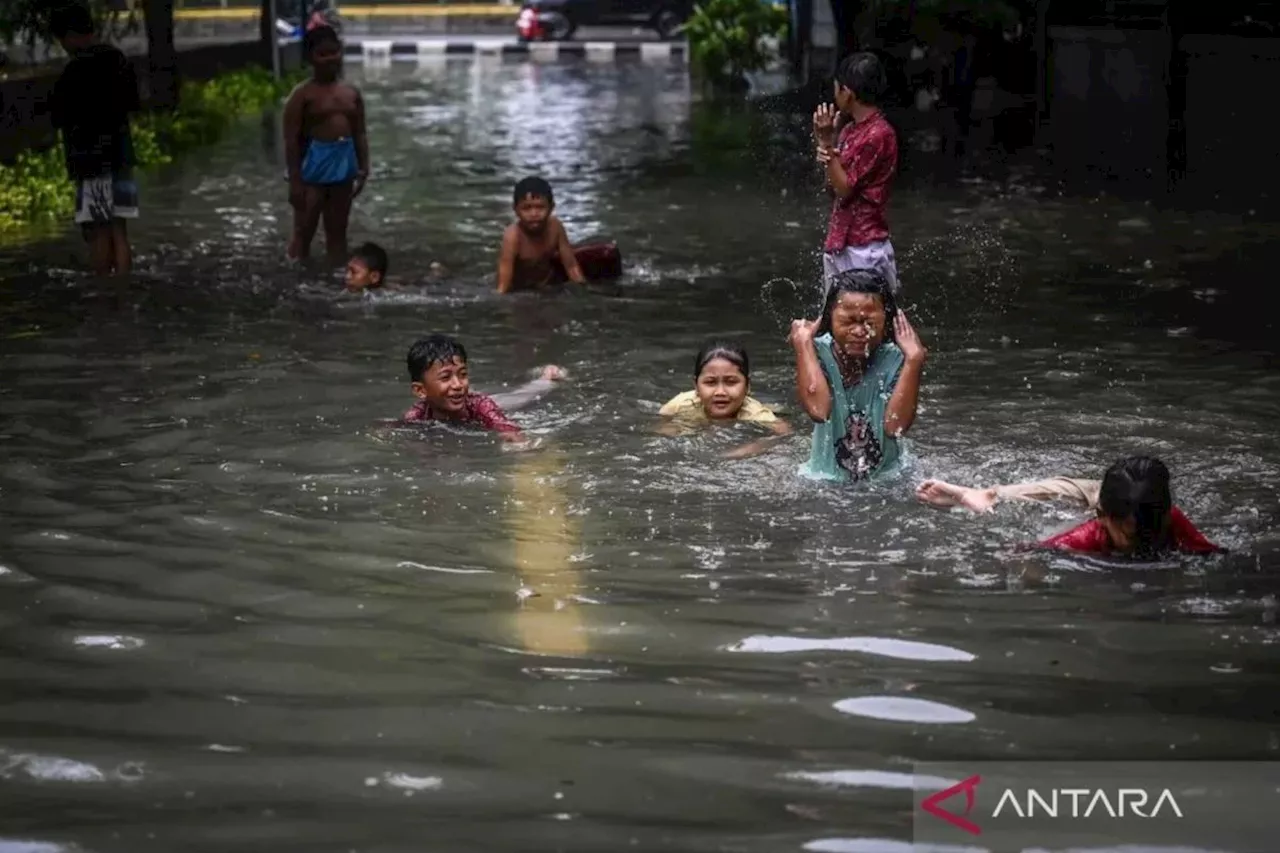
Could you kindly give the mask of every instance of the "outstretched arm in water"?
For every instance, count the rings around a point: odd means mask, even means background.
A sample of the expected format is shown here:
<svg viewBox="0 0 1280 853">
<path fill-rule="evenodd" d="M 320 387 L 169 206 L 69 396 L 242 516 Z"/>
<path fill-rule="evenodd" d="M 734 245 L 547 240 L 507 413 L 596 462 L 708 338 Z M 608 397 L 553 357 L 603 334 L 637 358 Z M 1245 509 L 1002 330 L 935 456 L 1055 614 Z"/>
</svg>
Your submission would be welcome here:
<svg viewBox="0 0 1280 853">
<path fill-rule="evenodd" d="M 776 420 L 769 425 L 774 435 L 749 442 L 732 449 L 724 454 L 725 459 L 743 459 L 753 457 L 766 452 L 786 438 L 793 434 L 792 428 L 786 421 Z"/>
<path fill-rule="evenodd" d="M 963 507 L 973 512 L 980 513 L 991 511 L 1001 500 L 1014 499 L 1038 501 L 1063 500 L 1086 509 L 1096 508 L 1101 481 L 1057 477 L 1048 479 L 1016 484 L 979 488 L 956 485 L 939 480 L 926 480 L 918 486 L 916 492 L 918 500 L 940 508 Z"/>
<path fill-rule="evenodd" d="M 566 372 L 560 367 L 553 365 L 548 365 L 543 368 L 539 377 L 511 391 L 490 395 L 506 411 L 518 410 L 531 404 L 547 394 L 554 387 L 556 383 L 567 378 Z"/>
</svg>

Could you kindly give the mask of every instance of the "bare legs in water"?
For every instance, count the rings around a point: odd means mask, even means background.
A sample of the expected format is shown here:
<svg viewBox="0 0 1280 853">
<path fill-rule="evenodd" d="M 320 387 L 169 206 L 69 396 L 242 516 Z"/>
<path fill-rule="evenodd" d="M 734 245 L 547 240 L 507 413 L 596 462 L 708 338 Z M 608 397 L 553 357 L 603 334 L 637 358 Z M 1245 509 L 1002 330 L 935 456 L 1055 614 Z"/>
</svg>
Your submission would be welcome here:
<svg viewBox="0 0 1280 853">
<path fill-rule="evenodd" d="M 294 229 L 288 249 L 289 260 L 302 260 L 309 257 L 312 240 L 322 220 L 324 227 L 327 259 L 332 264 L 345 264 L 348 258 L 347 233 L 354 193 L 354 183 L 331 186 L 303 185 L 300 199 L 295 200 Z"/>
</svg>

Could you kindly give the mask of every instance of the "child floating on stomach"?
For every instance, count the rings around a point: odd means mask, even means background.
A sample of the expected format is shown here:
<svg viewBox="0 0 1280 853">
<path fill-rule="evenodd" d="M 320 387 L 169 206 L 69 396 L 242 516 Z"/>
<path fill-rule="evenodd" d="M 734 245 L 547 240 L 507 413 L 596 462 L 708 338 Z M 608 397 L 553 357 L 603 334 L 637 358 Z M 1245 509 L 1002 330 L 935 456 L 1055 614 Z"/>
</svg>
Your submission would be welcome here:
<svg viewBox="0 0 1280 853">
<path fill-rule="evenodd" d="M 714 340 L 707 343 L 697 354 L 694 365 L 694 389 L 677 395 L 661 407 L 659 415 L 672 419 L 671 427 L 682 421 L 686 425 L 712 423 L 718 424 L 748 422 L 764 425 L 779 437 L 791 434 L 791 425 L 777 418 L 773 411 L 750 395 L 749 358 L 744 348 L 735 342 Z M 727 458 L 743 458 L 757 454 L 769 448 L 766 439 L 743 445 L 728 453 Z"/>
<path fill-rule="evenodd" d="M 520 427 L 510 420 L 494 397 L 471 392 L 466 351 L 460 342 L 443 335 L 433 335 L 416 341 L 410 348 L 406 359 L 412 390 L 418 402 L 400 418 L 403 423 L 421 423 L 433 421 L 474 426 L 498 433 L 503 440 L 518 441 L 523 438 Z M 566 376 L 562 369 L 552 364 L 542 368 L 540 377 L 508 395 L 512 408 L 527 404 Z"/>
<path fill-rule="evenodd" d="M 789 340 L 795 350 L 797 395 L 814 422 L 811 455 L 801 473 L 817 478 L 850 481 L 868 480 L 892 468 L 900 456 L 900 440 L 915 421 L 920 381 L 927 353 L 914 329 L 898 309 L 888 281 L 878 270 L 852 270 L 834 276 L 820 321 L 794 320 Z"/>
<path fill-rule="evenodd" d="M 1093 554 L 1119 554 L 1149 560 L 1168 553 L 1209 554 L 1222 550 L 1203 536 L 1172 501 L 1169 471 L 1162 461 L 1152 457 L 1136 456 L 1122 459 L 1108 468 L 1101 481 L 1072 479 L 1063 477 L 1012 485 L 1003 485 L 982 489 L 959 486 L 935 480 L 925 480 L 917 489 L 918 500 L 942 508 L 962 506 L 974 512 L 989 512 L 1002 498 L 1041 501 L 1061 498 L 1095 512 L 1096 517 L 1065 532 L 1036 543 L 1036 547 Z"/>
<path fill-rule="evenodd" d="M 586 244 L 576 248 L 570 244 L 565 227 L 553 213 L 555 204 L 550 183 L 539 177 L 527 177 L 517 183 L 513 193 L 513 206 L 517 219 L 504 232 L 497 273 L 497 291 L 503 294 L 518 290 L 540 289 L 568 281 L 583 285 L 589 278 L 615 278 L 621 274 L 621 259 L 616 244 L 605 242 Z"/>
<path fill-rule="evenodd" d="M 383 291 L 403 292 L 409 289 L 400 284 L 391 283 L 388 279 L 389 257 L 385 249 L 373 242 L 366 242 L 355 249 L 347 263 L 344 282 L 345 289 L 353 293 Z M 433 261 L 428 268 L 427 281 L 437 281 L 447 275 L 447 269 L 437 261 Z"/>
</svg>

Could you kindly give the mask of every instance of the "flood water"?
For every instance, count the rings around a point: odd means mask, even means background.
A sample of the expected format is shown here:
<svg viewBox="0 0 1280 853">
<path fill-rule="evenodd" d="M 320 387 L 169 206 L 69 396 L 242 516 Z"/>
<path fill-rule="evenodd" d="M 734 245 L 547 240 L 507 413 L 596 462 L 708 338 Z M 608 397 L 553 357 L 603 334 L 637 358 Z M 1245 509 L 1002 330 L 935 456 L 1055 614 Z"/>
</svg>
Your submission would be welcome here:
<svg viewBox="0 0 1280 853">
<path fill-rule="evenodd" d="M 1227 275 L 1275 226 L 1243 218 L 1060 195 L 1029 174 L 941 185 L 923 167 L 904 175 L 891 210 L 908 310 L 931 353 L 904 473 L 870 488 L 836 488 L 799 479 L 808 432 L 794 399 L 785 335 L 791 317 L 813 310 L 825 205 L 804 159 L 785 157 L 787 116 L 770 117 L 755 148 L 740 151 L 693 98 L 681 66 L 466 60 L 350 69 L 367 96 L 375 176 L 353 219 L 352 242 L 374 238 L 391 251 L 393 276 L 414 286 L 437 259 L 451 277 L 373 300 L 339 298 L 337 279 L 289 268 L 282 259 L 288 210 L 273 116 L 144 180 L 137 279 L 124 290 L 83 279 L 74 235 L 9 249 L 0 301 L 0 851 L 446 851 L 465 850 L 898 851 L 910 837 L 912 762 L 988 758 L 1274 759 L 1280 751 L 1276 592 L 1280 406 L 1269 323 L 1241 292 L 1266 293 L 1268 282 Z M 982 519 L 921 507 L 911 496 L 922 477 L 986 484 L 1057 474 L 1092 477 L 1129 452 L 1157 453 L 1170 464 L 1180 505 L 1229 557 L 1135 569 L 1015 552 L 1014 546 L 1083 518 L 1064 506 L 1007 507 Z M 503 453 L 491 436 L 436 430 L 406 435 L 375 426 L 412 403 L 403 359 L 410 342 L 434 330 L 461 337 L 478 391 L 502 391 L 545 362 L 564 365 L 573 379 L 517 417 L 542 447 Z M 550 178 L 571 236 L 614 235 L 630 268 L 622 283 L 558 295 L 494 296 L 492 271 L 514 179 L 536 171 Z M 801 436 L 752 461 L 725 462 L 717 454 L 752 435 L 746 429 L 672 438 L 654 433 L 657 405 L 690 386 L 694 351 L 711 334 L 740 337 L 752 351 L 754 395 L 785 407 Z"/>
</svg>

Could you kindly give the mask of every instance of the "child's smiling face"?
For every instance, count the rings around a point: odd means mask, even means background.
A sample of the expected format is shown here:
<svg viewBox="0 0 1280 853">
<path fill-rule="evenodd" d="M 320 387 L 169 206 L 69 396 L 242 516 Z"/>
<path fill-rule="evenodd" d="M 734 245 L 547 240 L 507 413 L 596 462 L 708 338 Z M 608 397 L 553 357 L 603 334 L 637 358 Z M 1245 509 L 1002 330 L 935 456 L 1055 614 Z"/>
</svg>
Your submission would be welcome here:
<svg viewBox="0 0 1280 853">
<path fill-rule="evenodd" d="M 724 358 L 713 358 L 705 364 L 697 378 L 695 387 L 699 399 L 708 418 L 715 420 L 736 418 L 744 403 L 749 389 L 749 383 L 739 366 Z"/>
<path fill-rule="evenodd" d="M 461 414 L 465 410 L 467 397 L 469 393 L 469 376 L 466 362 L 456 357 L 448 361 L 433 362 L 423 374 L 421 381 L 412 383 L 412 389 L 416 396 L 438 412 L 455 415 Z"/>
<path fill-rule="evenodd" d="M 886 315 L 884 303 L 880 295 L 863 293 L 843 292 L 839 297 L 832 310 L 831 321 L 831 333 L 834 344 L 847 356 L 859 360 L 868 359 L 885 337 Z"/>
</svg>

